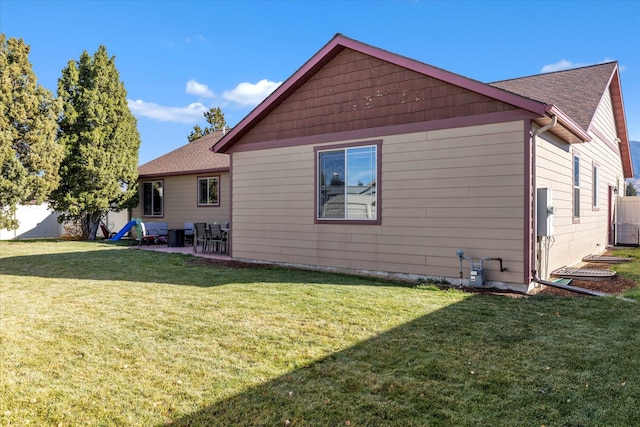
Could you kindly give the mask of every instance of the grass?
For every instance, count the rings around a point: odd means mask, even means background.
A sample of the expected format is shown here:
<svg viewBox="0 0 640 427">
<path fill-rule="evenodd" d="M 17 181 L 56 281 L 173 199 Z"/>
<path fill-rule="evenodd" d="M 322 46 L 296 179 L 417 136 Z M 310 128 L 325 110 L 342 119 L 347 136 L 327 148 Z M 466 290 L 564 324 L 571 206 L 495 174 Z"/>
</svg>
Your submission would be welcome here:
<svg viewBox="0 0 640 427">
<path fill-rule="evenodd" d="M 640 284 L 640 249 L 636 248 L 624 248 L 616 251 L 614 255 L 622 257 L 628 257 L 634 259 L 635 262 L 624 263 L 615 265 L 614 269 L 618 274 L 631 279 Z M 632 298 L 636 300 L 640 301 L 640 287 L 636 287 L 636 288 L 626 293 L 625 296 Z"/>
<path fill-rule="evenodd" d="M 634 425 L 640 416 L 636 401 L 640 391 L 640 333 L 639 304 L 612 298 L 532 297 L 518 299 L 440 290 L 428 283 L 410 287 L 372 279 L 322 273 L 274 269 L 228 269 L 194 265 L 190 256 L 143 251 L 98 243 L 74 242 L 0 242 L 0 425 L 103 426 L 228 426 L 281 426 L 570 425 Z M 639 262 L 619 267 L 620 274 L 640 276 Z M 637 288 L 626 296 L 640 300 Z M 640 257 L 635 248 L 623 256 Z"/>
</svg>

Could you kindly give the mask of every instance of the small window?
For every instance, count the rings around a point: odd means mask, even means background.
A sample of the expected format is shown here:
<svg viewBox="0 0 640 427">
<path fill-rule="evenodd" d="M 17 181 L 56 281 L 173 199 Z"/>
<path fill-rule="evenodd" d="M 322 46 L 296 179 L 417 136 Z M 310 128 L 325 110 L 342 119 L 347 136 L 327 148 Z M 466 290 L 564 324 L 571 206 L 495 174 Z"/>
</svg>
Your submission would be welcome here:
<svg viewBox="0 0 640 427">
<path fill-rule="evenodd" d="M 371 146 L 359 146 L 322 151 L 318 151 L 318 202 L 317 218 L 323 220 L 377 220 L 378 216 L 377 195 L 377 179 L 378 175 L 377 158 L 377 145 Z"/>
<path fill-rule="evenodd" d="M 143 212 L 143 216 L 163 216 L 163 181 L 149 181 L 147 182 L 143 182 L 142 188 Z"/>
<path fill-rule="evenodd" d="M 600 205 L 599 186 L 600 188 L 600 168 L 596 165 L 594 165 L 593 170 L 593 199 L 592 204 L 593 202 L 593 208 L 598 208 Z"/>
<path fill-rule="evenodd" d="M 574 155 L 573 180 L 573 217 L 576 219 L 580 218 L 580 158 L 578 155 Z"/>
<path fill-rule="evenodd" d="M 198 206 L 215 206 L 219 205 L 219 177 L 208 177 L 198 178 Z"/>
</svg>

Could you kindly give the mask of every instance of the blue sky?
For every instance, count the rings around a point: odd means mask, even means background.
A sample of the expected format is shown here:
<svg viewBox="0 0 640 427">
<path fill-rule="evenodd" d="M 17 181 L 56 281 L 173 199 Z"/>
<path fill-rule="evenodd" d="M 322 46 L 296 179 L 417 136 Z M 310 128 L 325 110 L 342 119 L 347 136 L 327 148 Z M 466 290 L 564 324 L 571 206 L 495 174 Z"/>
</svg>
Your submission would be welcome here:
<svg viewBox="0 0 640 427">
<path fill-rule="evenodd" d="M 185 144 L 194 124 L 207 125 L 201 113 L 213 106 L 221 106 L 229 125 L 235 125 L 261 100 L 299 68 L 337 33 L 484 82 L 527 76 L 547 71 L 617 60 L 620 66 L 623 94 L 630 140 L 640 141 L 640 1 L 401 1 L 115 1 L 0 0 L 0 32 L 9 37 L 21 38 L 31 46 L 30 60 L 41 85 L 55 93 L 58 79 L 69 60 L 77 60 L 83 51 L 93 54 L 102 44 L 116 60 L 116 66 L 128 92 L 129 105 L 137 119 L 142 141 L 139 160 L 142 164 Z"/>
</svg>

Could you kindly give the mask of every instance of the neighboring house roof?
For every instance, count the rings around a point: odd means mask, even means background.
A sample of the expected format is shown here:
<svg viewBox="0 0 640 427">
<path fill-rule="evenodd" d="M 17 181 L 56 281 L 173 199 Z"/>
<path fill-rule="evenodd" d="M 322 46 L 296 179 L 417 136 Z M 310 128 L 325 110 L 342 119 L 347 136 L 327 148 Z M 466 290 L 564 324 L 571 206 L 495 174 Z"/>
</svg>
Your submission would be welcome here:
<svg viewBox="0 0 640 427">
<path fill-rule="evenodd" d="M 229 154 L 215 153 L 211 151 L 211 147 L 224 135 L 224 131 L 216 131 L 206 135 L 175 150 L 142 165 L 138 169 L 139 177 L 181 175 L 216 172 L 217 171 L 228 171 L 230 166 Z"/>
<path fill-rule="evenodd" d="M 531 99 L 547 102 L 556 105 L 567 114 L 582 128 L 586 131 L 591 131 L 597 109 L 606 91 L 610 90 L 615 116 L 617 131 L 620 138 L 619 148 L 623 161 L 625 177 L 633 177 L 627 128 L 620 85 L 618 63 L 613 61 L 608 63 L 537 75 L 495 82 L 491 85 Z"/>
<path fill-rule="evenodd" d="M 620 144 L 625 176 L 632 176 L 631 161 L 619 80 L 617 64 L 612 63 L 594 67 L 589 70 L 573 70 L 574 77 L 565 78 L 564 73 L 553 73 L 491 84 L 484 83 L 408 58 L 383 50 L 337 34 L 332 40 L 319 51 L 260 104 L 235 127 L 216 143 L 213 148 L 215 152 L 223 153 L 227 152 L 267 116 L 299 89 L 324 67 L 346 49 L 353 50 L 478 94 L 483 95 L 531 113 L 539 125 L 550 124 L 552 115 L 558 117 L 558 125 L 551 130 L 570 144 L 591 141 L 588 131 L 596 109 L 607 87 L 611 87 L 618 132 L 622 140 Z M 540 81 L 545 82 L 539 88 L 535 85 Z M 598 80 L 596 85 L 589 79 Z"/>
</svg>

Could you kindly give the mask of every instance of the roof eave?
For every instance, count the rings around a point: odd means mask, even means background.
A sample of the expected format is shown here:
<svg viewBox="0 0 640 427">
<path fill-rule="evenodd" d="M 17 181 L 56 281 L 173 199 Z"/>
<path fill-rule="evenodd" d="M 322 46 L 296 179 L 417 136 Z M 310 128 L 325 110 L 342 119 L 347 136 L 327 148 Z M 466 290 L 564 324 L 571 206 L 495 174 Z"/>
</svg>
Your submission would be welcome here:
<svg viewBox="0 0 640 427">
<path fill-rule="evenodd" d="M 621 152 L 621 156 L 623 163 L 624 178 L 633 178 L 634 176 L 630 145 L 627 126 L 623 99 L 619 72 L 617 63 L 610 82 L 611 93 L 616 125 L 616 131 L 620 140 L 619 144 Z"/>
<path fill-rule="evenodd" d="M 230 172 L 230 167 L 224 167 L 222 168 L 217 168 L 205 169 L 182 171 L 174 171 L 155 173 L 139 174 L 137 179 L 146 179 L 154 177 L 182 176 L 187 175 L 196 175 Z"/>
<path fill-rule="evenodd" d="M 622 163 L 624 178 L 633 178 L 634 176 L 631 152 L 625 113 L 619 73 L 619 68 L 616 62 L 606 87 L 610 92 L 614 115 L 615 119 L 616 133 L 619 140 L 618 145 Z M 589 125 L 588 130 L 592 130 L 593 120 Z M 605 98 L 605 93 L 603 93 L 601 98 Z"/>
<path fill-rule="evenodd" d="M 332 39 L 301 67 L 284 82 L 225 135 L 212 146 L 212 151 L 218 153 L 225 153 L 240 137 L 246 133 L 254 122 L 258 121 L 294 90 L 315 73 L 315 67 L 333 57 L 345 48 L 339 42 L 344 37 L 337 33 Z"/>
<path fill-rule="evenodd" d="M 552 116 L 557 116 L 558 122 L 569 134 L 562 135 L 566 142 L 570 143 L 577 143 L 590 142 L 593 138 L 564 112 L 556 106 L 552 104 L 549 104 L 545 106 L 546 113 Z"/>
</svg>

